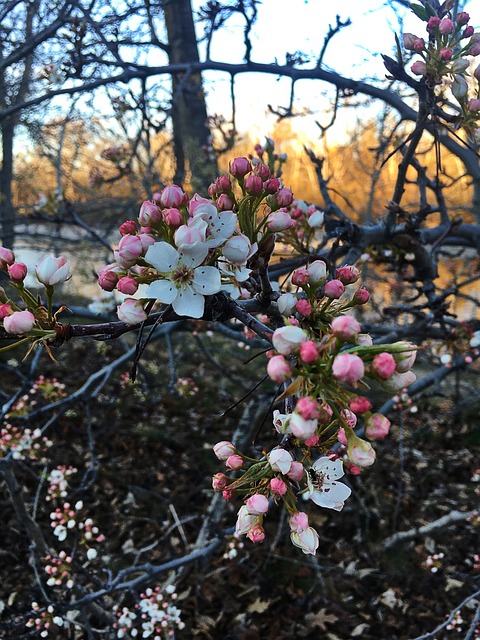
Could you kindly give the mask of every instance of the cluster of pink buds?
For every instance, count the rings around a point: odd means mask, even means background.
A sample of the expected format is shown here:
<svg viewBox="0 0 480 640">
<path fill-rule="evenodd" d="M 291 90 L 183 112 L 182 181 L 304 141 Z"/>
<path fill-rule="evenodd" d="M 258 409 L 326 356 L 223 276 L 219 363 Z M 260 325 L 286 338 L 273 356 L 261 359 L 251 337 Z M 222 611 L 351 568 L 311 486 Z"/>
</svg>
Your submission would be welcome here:
<svg viewBox="0 0 480 640">
<path fill-rule="evenodd" d="M 34 382 L 28 393 L 19 398 L 15 404 L 11 408 L 9 412 L 6 416 L 8 418 L 13 418 L 27 414 L 42 401 L 50 403 L 65 397 L 65 385 L 59 382 L 56 378 L 50 379 L 42 375 Z"/>
<path fill-rule="evenodd" d="M 64 626 L 64 621 L 62 617 L 55 614 L 53 606 L 49 605 L 46 609 L 42 610 L 40 606 L 37 602 L 32 602 L 33 617 L 26 622 L 26 626 L 29 628 L 34 628 L 38 633 L 38 638 L 51 638 L 55 640 L 58 636 L 58 628 Z"/>
<path fill-rule="evenodd" d="M 49 586 L 63 586 L 68 589 L 72 589 L 74 582 L 71 569 L 72 557 L 66 554 L 66 552 L 62 550 L 57 557 L 48 555 L 44 558 L 45 566 L 45 573 L 49 576 L 46 584 Z"/>
<path fill-rule="evenodd" d="M 50 513 L 51 525 L 53 529 L 53 533 L 57 538 L 59 542 L 63 542 L 67 537 L 68 531 L 74 529 L 77 525 L 77 512 L 83 508 L 83 501 L 77 501 L 77 503 L 73 506 L 68 502 L 63 503 L 62 507 L 57 507 L 54 511 Z"/>
<path fill-rule="evenodd" d="M 272 253 L 275 242 L 274 233 L 293 227 L 296 223 L 288 209 L 293 203 L 293 194 L 276 175 L 283 160 L 273 152 L 273 145 L 268 143 L 257 158 L 237 157 L 229 164 L 229 173 L 218 177 L 208 190 L 210 200 L 195 194 L 190 199 L 178 185 L 169 185 L 142 204 L 137 220 L 128 220 L 120 226 L 121 239 L 114 252 L 115 262 L 101 268 L 98 272 L 100 286 L 107 292 L 117 291 L 128 297 L 118 308 L 119 319 L 128 324 L 139 324 L 147 318 L 145 308 L 147 300 L 157 300 L 172 307 L 176 315 L 201 318 L 205 309 L 205 296 L 213 295 L 223 290 L 235 298 L 251 296 L 249 288 L 243 285 L 250 278 L 252 263 Z M 269 158 L 265 163 L 261 158 L 266 152 Z M 140 285 L 148 286 L 139 290 Z"/>
<path fill-rule="evenodd" d="M 46 451 L 53 443 L 47 437 L 43 436 L 40 429 L 31 430 L 30 428 L 22 429 L 14 425 L 6 423 L 0 431 L 0 454 L 4 457 L 10 452 L 14 460 L 22 460 L 28 459 L 44 461 L 43 455 Z"/>
<path fill-rule="evenodd" d="M 176 607 L 175 603 L 177 596 L 174 585 L 168 585 L 164 587 L 149 588 L 141 594 L 139 600 L 134 607 L 135 611 L 130 610 L 127 606 L 116 612 L 117 622 L 113 624 L 117 638 L 134 637 L 141 635 L 142 639 L 152 637 L 153 640 L 164 640 L 175 637 L 175 631 L 184 629 L 185 625 L 181 619 L 181 610 Z"/>
<path fill-rule="evenodd" d="M 285 415 L 276 410 L 273 417 L 274 428 L 283 439 L 281 444 L 259 460 L 252 460 L 227 441 L 218 442 L 214 448 L 215 455 L 225 463 L 227 471 L 241 472 L 234 480 L 225 473 L 217 473 L 213 479 L 213 488 L 229 500 L 237 494 L 248 494 L 238 513 L 236 535 L 245 535 L 253 542 L 262 542 L 265 537 L 263 522 L 269 508 L 273 503 L 284 502 L 291 519 L 291 541 L 306 553 L 315 553 L 318 546 L 318 535 L 308 524 L 308 517 L 295 506 L 300 494 L 323 508 L 341 510 L 351 493 L 350 488 L 339 480 L 346 472 L 354 476 L 375 462 L 375 451 L 370 441 L 386 438 L 392 425 L 387 417 L 373 411 L 369 400 L 357 393 L 357 389 L 373 382 L 385 389 L 396 391 L 410 385 L 416 379 L 411 369 L 416 359 L 416 347 L 408 342 L 373 345 L 370 335 L 361 333 L 361 325 L 351 313 L 356 306 L 365 304 L 371 294 L 359 285 L 360 273 L 356 267 L 346 264 L 329 275 L 326 263 L 318 260 L 292 274 L 291 283 L 298 288 L 297 296 L 291 293 L 283 294 L 277 301 L 279 311 L 287 318 L 287 324 L 275 330 L 272 336 L 273 351 L 268 354 L 267 373 L 274 382 L 283 385 L 283 397 L 289 410 Z M 362 425 L 366 439 L 359 437 L 354 429 Z"/>
<path fill-rule="evenodd" d="M 442 568 L 443 564 L 444 557 L 444 553 L 440 553 L 436 554 L 428 555 L 426 559 L 423 564 L 424 567 L 428 569 L 432 573 L 436 573 Z"/>
<path fill-rule="evenodd" d="M 78 470 L 72 466 L 66 467 L 66 465 L 62 465 L 51 471 L 48 477 L 48 483 L 46 501 L 62 499 L 67 498 L 68 479 L 71 475 L 76 474 Z"/>
<path fill-rule="evenodd" d="M 410 50 L 420 55 L 422 59 L 414 62 L 411 69 L 414 74 L 425 78 L 429 86 L 441 84 L 446 78 L 449 82 L 452 94 L 461 105 L 463 125 L 468 131 L 474 131 L 478 124 L 478 119 L 480 115 L 480 65 L 475 69 L 472 80 L 477 83 L 475 88 L 470 89 L 468 72 L 472 58 L 480 55 L 480 33 L 475 33 L 474 27 L 468 24 L 470 20 L 469 14 L 463 11 L 458 13 L 454 16 L 447 14 L 442 17 L 438 16 L 429 5 L 424 8 L 416 5 L 411 7 L 419 17 L 426 22 L 426 30 L 428 34 L 428 41 L 411 33 L 404 33 L 403 40 L 405 49 Z"/>
<path fill-rule="evenodd" d="M 16 261 L 13 250 L 0 246 L 0 270 L 5 271 L 8 276 L 10 285 L 15 289 L 22 302 L 20 304 L 9 298 L 4 290 L 0 288 L 0 320 L 6 333 L 18 335 L 29 334 L 35 329 L 35 337 L 39 340 L 53 338 L 56 334 L 51 330 L 56 323 L 56 319 L 52 312 L 52 300 L 55 287 L 71 277 L 70 262 L 63 256 L 56 258 L 52 255 L 46 255 L 40 260 L 35 269 L 36 280 L 45 287 L 47 296 L 47 309 L 38 303 L 38 297 L 32 294 L 24 285 L 28 270 L 25 264 Z"/>
</svg>

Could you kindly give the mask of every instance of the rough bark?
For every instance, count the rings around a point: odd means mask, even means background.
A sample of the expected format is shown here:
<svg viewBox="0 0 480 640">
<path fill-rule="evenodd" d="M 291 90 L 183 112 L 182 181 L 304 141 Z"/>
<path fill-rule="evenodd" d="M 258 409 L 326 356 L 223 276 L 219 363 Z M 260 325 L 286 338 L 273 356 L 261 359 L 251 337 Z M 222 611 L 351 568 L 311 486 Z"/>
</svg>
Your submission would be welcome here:
<svg viewBox="0 0 480 640">
<path fill-rule="evenodd" d="M 210 131 L 207 122 L 207 113 L 201 73 L 197 72 L 172 74 L 172 104 L 171 113 L 173 128 L 173 141 L 176 164 L 175 183 L 184 184 L 189 169 L 191 173 L 193 189 L 205 191 L 217 174 L 216 162 L 209 157 L 205 149 L 209 142 Z M 164 11 L 169 47 L 169 64 L 179 64 L 187 62 L 198 62 L 199 58 L 192 9 L 190 0 L 175 0 L 175 2 L 165 2 Z"/>
</svg>

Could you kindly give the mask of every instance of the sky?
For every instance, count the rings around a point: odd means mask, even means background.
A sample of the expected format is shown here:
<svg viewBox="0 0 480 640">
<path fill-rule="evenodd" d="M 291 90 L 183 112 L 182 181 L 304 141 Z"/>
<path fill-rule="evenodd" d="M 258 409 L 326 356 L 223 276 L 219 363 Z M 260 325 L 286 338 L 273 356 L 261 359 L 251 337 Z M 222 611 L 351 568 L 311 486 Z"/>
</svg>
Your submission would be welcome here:
<svg viewBox="0 0 480 640">
<path fill-rule="evenodd" d="M 326 67 L 346 76 L 358 79 L 384 78 L 386 73 L 380 54 L 392 55 L 395 47 L 394 32 L 406 31 L 423 35 L 425 25 L 410 11 L 398 5 L 395 10 L 387 6 L 385 0 L 264 0 L 259 7 L 257 23 L 254 28 L 252 61 L 267 63 L 275 62 L 284 63 L 286 52 L 302 51 L 315 60 L 321 48 L 329 25 L 336 25 L 336 14 L 344 21 L 350 17 L 352 25 L 344 28 L 330 41 L 324 61 Z M 255 74 L 237 75 L 237 130 L 242 131 L 248 130 L 261 133 L 261 129 L 272 127 L 275 118 L 266 116 L 268 103 L 287 106 L 290 87 L 289 80 Z M 335 90 L 324 83 L 306 80 L 298 82 L 296 87 L 297 99 L 295 104 L 298 109 L 306 108 L 317 112 L 315 116 L 297 120 L 294 126 L 303 128 L 308 136 L 319 134 L 314 119 L 322 119 L 322 113 L 331 106 Z M 214 37 L 211 58 L 233 63 L 243 62 L 243 22 L 239 17 L 231 19 Z M 228 75 L 219 73 L 204 74 L 208 106 L 211 113 L 225 113 L 230 89 Z M 342 115 L 337 126 L 337 135 L 342 136 L 342 131 L 353 126 L 358 113 L 351 111 Z M 474 26 L 480 26 L 480 2 L 466 2 Z M 191 0 L 195 11 L 205 0 Z"/>
</svg>

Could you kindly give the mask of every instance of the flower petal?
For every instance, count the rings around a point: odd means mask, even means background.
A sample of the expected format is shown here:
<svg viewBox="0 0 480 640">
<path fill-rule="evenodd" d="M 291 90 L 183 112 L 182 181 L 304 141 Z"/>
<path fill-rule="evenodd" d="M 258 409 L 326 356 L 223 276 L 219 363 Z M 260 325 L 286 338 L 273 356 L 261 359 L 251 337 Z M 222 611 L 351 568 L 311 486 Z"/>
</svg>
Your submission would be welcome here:
<svg viewBox="0 0 480 640">
<path fill-rule="evenodd" d="M 333 482 L 333 483 L 324 485 L 321 490 L 315 490 L 311 493 L 310 498 L 314 503 L 321 507 L 333 509 L 338 511 L 342 510 L 346 499 L 351 495 L 351 490 L 346 484 Z"/>
<path fill-rule="evenodd" d="M 145 297 L 157 299 L 164 303 L 169 304 L 173 302 L 177 297 L 178 293 L 178 289 L 173 285 L 171 281 L 167 280 L 157 280 L 149 285 L 145 293 Z"/>
<path fill-rule="evenodd" d="M 322 473 L 327 481 L 331 481 L 336 480 L 344 476 L 344 472 L 343 463 L 340 459 L 334 461 L 329 458 L 325 456 L 316 460 L 312 468 L 318 473 Z"/>
<path fill-rule="evenodd" d="M 178 294 L 173 302 L 173 308 L 176 313 L 181 316 L 188 316 L 194 318 L 199 318 L 203 317 L 205 300 L 204 296 L 194 291 L 191 286 L 186 286 L 177 290 Z"/>
<path fill-rule="evenodd" d="M 179 254 L 175 248 L 166 242 L 161 241 L 154 244 L 149 247 L 145 255 L 145 260 L 161 273 L 171 273 L 177 265 L 179 261 Z"/>
<path fill-rule="evenodd" d="M 195 268 L 192 286 L 196 291 L 204 295 L 210 295 L 218 292 L 221 288 L 221 282 L 220 273 L 217 268 L 209 266 Z"/>
<path fill-rule="evenodd" d="M 190 244 L 185 244 L 181 246 L 180 259 L 181 263 L 191 268 L 196 267 L 201 264 L 208 254 L 209 248 L 205 243 L 201 242 L 197 242 Z"/>
</svg>

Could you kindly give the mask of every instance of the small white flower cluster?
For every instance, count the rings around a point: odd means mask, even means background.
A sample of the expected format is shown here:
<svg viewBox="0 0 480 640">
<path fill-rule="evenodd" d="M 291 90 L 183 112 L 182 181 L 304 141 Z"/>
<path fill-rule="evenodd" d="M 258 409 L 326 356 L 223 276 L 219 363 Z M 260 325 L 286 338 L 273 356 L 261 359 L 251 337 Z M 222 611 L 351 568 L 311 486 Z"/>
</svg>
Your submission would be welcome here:
<svg viewBox="0 0 480 640">
<path fill-rule="evenodd" d="M 160 640 L 174 636 L 175 629 L 181 630 L 186 626 L 181 620 L 181 610 L 176 607 L 174 603 L 177 597 L 174 585 L 169 585 L 163 589 L 158 586 L 154 589 L 150 588 L 140 595 L 140 601 L 134 605 L 139 614 L 132 611 L 127 607 L 123 607 L 121 611 L 117 613 L 118 620 L 114 625 L 118 638 L 123 638 L 128 635 L 132 637 L 137 637 L 141 631 L 141 638 L 150 638 L 154 640 Z M 141 629 L 136 626 L 136 621 L 141 623 Z"/>
<path fill-rule="evenodd" d="M 35 618 L 31 618 L 25 623 L 28 628 L 34 627 L 37 632 L 38 630 L 38 637 L 43 638 L 58 638 L 58 630 L 54 627 L 61 627 L 65 624 L 63 618 L 54 614 L 54 609 L 52 605 L 49 605 L 46 610 L 40 612 L 40 605 L 36 602 L 32 602 L 32 609 L 35 615 Z"/>
<path fill-rule="evenodd" d="M 22 431 L 17 427 L 8 423 L 0 430 L 0 454 L 6 455 L 10 451 L 13 458 L 17 460 L 24 460 L 27 458 L 34 459 L 38 459 L 38 454 L 44 452 L 47 448 L 51 447 L 53 443 L 45 437 L 43 437 L 40 429 L 31 430 L 27 428 Z"/>
<path fill-rule="evenodd" d="M 65 498 L 67 495 L 68 482 L 67 478 L 77 472 L 77 469 L 71 466 L 67 468 L 65 465 L 61 465 L 51 471 L 48 477 L 49 487 L 48 485 L 47 492 L 46 501 L 50 501 L 55 498 Z"/>
</svg>

